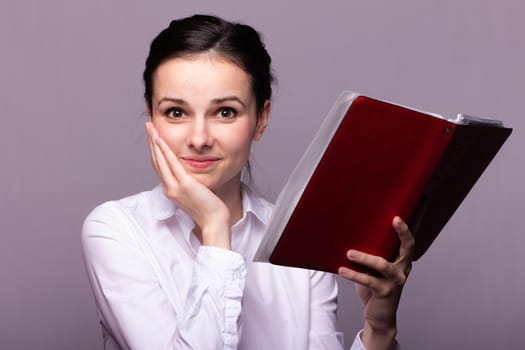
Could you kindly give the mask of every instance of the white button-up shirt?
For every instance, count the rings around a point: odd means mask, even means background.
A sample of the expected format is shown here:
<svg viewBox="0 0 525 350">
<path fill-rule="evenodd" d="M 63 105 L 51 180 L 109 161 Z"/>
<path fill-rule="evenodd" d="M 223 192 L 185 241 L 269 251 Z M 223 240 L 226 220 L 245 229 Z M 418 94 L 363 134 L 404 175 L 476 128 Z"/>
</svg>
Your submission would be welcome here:
<svg viewBox="0 0 525 350">
<path fill-rule="evenodd" d="M 243 218 L 232 227 L 232 251 L 201 245 L 192 232 L 194 224 L 191 218 L 164 195 L 160 185 L 154 189 L 116 201 L 106 202 L 92 211 L 85 221 L 82 232 L 83 253 L 89 281 L 93 290 L 104 335 L 105 349 L 236 349 L 259 350 L 342 349 L 342 334 L 336 331 L 336 307 L 337 285 L 333 275 L 326 273 L 253 262 L 253 258 L 271 214 L 272 204 L 254 195 L 247 187 L 243 188 Z M 364 349 L 357 335 L 351 349 Z"/>
</svg>

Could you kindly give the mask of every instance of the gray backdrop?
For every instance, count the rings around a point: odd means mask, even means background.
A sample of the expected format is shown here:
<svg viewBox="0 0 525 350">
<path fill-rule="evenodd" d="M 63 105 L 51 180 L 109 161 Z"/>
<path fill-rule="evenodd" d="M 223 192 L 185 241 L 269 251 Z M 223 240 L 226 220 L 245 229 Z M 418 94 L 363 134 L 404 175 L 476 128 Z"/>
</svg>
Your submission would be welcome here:
<svg viewBox="0 0 525 350">
<path fill-rule="evenodd" d="M 264 138 L 254 149 L 256 179 L 261 191 L 274 199 L 340 90 L 349 89 L 449 116 L 459 112 L 498 117 L 516 129 L 513 135 L 422 261 L 417 262 L 405 290 L 399 312 L 399 339 L 406 349 L 519 349 L 524 342 L 525 274 L 521 260 L 525 239 L 523 232 L 524 165 L 523 110 L 525 46 L 524 2 L 520 0 L 483 0 L 311 1 L 183 1 L 163 0 L 139 1 L 3 0 L 0 4 L 0 143 L 1 161 L 0 210 L 1 233 L 0 256 L 0 349 L 97 349 L 101 347 L 99 326 L 80 256 L 79 233 L 82 220 L 95 205 L 155 186 L 157 180 L 150 168 L 143 128 L 145 117 L 142 95 L 141 74 L 150 39 L 172 19 L 198 12 L 213 13 L 252 24 L 264 34 L 279 79 L 270 126 Z M 342 282 L 340 322 L 349 343 L 362 323 L 362 309 L 351 284 Z"/>
</svg>

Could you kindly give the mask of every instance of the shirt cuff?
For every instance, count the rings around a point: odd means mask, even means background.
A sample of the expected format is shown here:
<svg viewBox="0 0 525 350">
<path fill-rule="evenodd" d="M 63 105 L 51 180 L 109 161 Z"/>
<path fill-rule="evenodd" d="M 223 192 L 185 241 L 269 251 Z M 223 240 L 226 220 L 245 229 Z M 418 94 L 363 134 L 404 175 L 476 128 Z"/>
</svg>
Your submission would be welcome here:
<svg viewBox="0 0 525 350">
<path fill-rule="evenodd" d="M 197 280 L 205 280 L 212 283 L 215 286 L 225 285 L 233 282 L 235 284 L 241 281 L 243 287 L 246 274 L 246 267 L 244 259 L 240 254 L 226 249 L 210 246 L 201 246 L 197 252 L 196 263 L 196 267 L 194 277 Z"/>
<path fill-rule="evenodd" d="M 209 290 L 217 299 L 223 301 L 224 323 L 223 337 L 225 349 L 236 349 L 238 344 L 239 337 L 238 332 L 238 322 L 241 311 L 241 303 L 245 285 L 246 269 L 245 261 L 241 255 L 235 252 L 221 248 L 209 246 L 201 246 L 197 252 L 196 265 L 194 272 L 194 282 L 198 285 L 207 285 Z"/>
<path fill-rule="evenodd" d="M 361 339 L 361 335 L 363 331 L 364 330 L 360 330 L 357 334 L 350 349 L 353 350 L 366 350 L 366 349 L 362 343 Z"/>
<path fill-rule="evenodd" d="M 363 344 L 361 340 L 361 337 L 363 330 L 360 330 L 356 336 L 350 350 L 366 350 L 366 348 Z M 402 349 L 399 343 L 396 341 L 393 349 L 396 350 L 402 350 Z"/>
</svg>

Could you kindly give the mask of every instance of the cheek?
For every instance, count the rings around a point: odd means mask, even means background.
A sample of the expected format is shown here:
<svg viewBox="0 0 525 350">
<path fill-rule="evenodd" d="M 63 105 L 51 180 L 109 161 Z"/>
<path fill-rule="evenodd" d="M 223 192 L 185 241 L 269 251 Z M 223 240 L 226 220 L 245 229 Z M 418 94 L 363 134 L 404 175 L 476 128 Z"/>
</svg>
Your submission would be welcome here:
<svg viewBox="0 0 525 350">
<path fill-rule="evenodd" d="M 168 144 L 173 151 L 185 138 L 183 127 L 174 127 L 170 125 L 163 123 L 158 123 L 152 122 L 158 132 L 159 136 Z"/>
<path fill-rule="evenodd" d="M 230 143 L 232 148 L 236 149 L 238 154 L 245 154 L 249 153 L 249 152 L 253 138 L 254 133 L 253 128 L 249 125 L 244 125 L 238 127 L 231 130 L 229 138 L 231 142 Z"/>
</svg>

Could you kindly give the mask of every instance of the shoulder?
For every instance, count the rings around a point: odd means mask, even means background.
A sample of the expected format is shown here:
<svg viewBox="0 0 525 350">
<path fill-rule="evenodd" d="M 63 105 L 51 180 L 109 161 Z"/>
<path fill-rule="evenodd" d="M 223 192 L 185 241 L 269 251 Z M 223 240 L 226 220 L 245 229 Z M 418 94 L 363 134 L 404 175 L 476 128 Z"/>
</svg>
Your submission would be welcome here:
<svg viewBox="0 0 525 350">
<path fill-rule="evenodd" d="M 91 237 L 97 237 L 113 235 L 120 231 L 124 231 L 134 225 L 134 220 L 139 212 L 147 215 L 150 211 L 151 191 L 145 191 L 117 200 L 108 201 L 96 207 L 88 214 L 83 223 L 82 228 L 82 238 L 83 242 Z"/>
<path fill-rule="evenodd" d="M 117 215 L 117 216 L 127 212 L 128 213 L 132 213 L 137 211 L 142 207 L 146 206 L 150 199 L 152 191 L 146 191 L 128 196 L 121 199 L 108 201 L 101 204 L 94 208 L 88 215 L 85 221 L 89 221 L 112 216 Z"/>
</svg>

